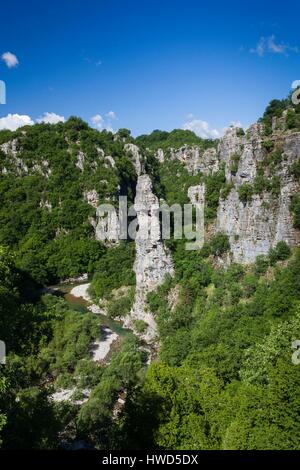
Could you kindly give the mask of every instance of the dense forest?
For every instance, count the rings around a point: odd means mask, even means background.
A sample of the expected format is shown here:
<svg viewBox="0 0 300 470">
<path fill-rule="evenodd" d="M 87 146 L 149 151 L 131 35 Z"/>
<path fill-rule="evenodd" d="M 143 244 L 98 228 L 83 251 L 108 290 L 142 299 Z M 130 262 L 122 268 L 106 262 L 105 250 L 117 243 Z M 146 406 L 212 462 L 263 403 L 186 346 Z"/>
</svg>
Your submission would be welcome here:
<svg viewBox="0 0 300 470">
<path fill-rule="evenodd" d="M 90 448 L 107 449 L 284 449 L 300 449 L 300 366 L 292 362 L 292 342 L 300 338 L 300 248 L 291 248 L 281 241 L 252 265 L 231 264 L 223 267 L 217 262 L 231 250 L 228 238 L 223 232 L 210 236 L 200 251 L 185 251 L 184 240 L 170 240 L 166 243 L 174 261 L 175 275 L 148 296 L 149 307 L 159 325 L 155 359 L 147 366 L 147 354 L 139 338 L 130 332 L 123 337 L 118 349 L 112 352 L 106 364 L 91 360 L 90 344 L 99 337 L 100 323 L 96 314 L 72 309 L 62 297 L 44 291 L 46 286 L 86 272 L 91 280 L 91 296 L 107 301 L 109 317 L 117 317 L 130 309 L 135 281 L 133 267 L 135 254 L 134 243 L 125 241 L 116 246 L 109 246 L 95 239 L 92 219 L 96 217 L 96 208 L 86 200 L 85 193 L 96 189 L 99 196 L 97 203 L 108 201 L 116 203 L 118 195 L 126 195 L 131 203 L 135 195 L 136 176 L 131 156 L 124 148 L 125 143 L 137 144 L 142 150 L 147 170 L 151 176 L 156 194 L 170 204 L 187 202 L 187 188 L 193 184 L 206 183 L 206 222 L 210 225 L 215 220 L 219 199 L 231 191 L 223 167 L 212 175 L 190 174 L 181 162 L 167 158 L 161 164 L 154 155 L 157 149 L 179 148 L 184 145 L 196 145 L 203 151 L 217 146 L 217 142 L 201 139 L 189 131 L 155 132 L 133 139 L 125 128 L 114 133 L 92 129 L 80 119 L 72 117 L 65 123 L 26 126 L 14 132 L 0 131 L 0 296 L 0 339 L 5 341 L 7 352 L 6 364 L 0 365 L 0 445 L 4 448 L 71 448 L 73 442 L 83 440 Z M 291 105 L 290 98 L 272 101 L 261 119 L 267 140 L 272 134 L 272 118 L 286 114 L 284 131 L 300 131 L 300 107 Z M 240 197 L 244 204 L 255 194 L 267 191 L 276 199 L 281 187 L 271 170 L 268 180 L 259 172 L 252 186 L 241 186 Z M 272 170 L 280 163 L 280 156 L 271 139 L 264 164 Z M 50 396 L 60 388 L 75 388 L 73 399 L 55 403 Z M 295 193 L 291 206 L 295 228 L 300 228 L 300 196 Z M 114 411 L 119 394 L 125 391 L 126 399 L 124 408 L 116 419 Z M 9 160 L 2 147 L 13 142 L 16 149 Z M 291 175 L 300 180 L 299 161 L 291 169 Z M 114 293 L 125 285 L 127 289 L 125 297 L 115 298 Z M 91 391 L 89 399 L 78 406 L 87 388 Z"/>
</svg>

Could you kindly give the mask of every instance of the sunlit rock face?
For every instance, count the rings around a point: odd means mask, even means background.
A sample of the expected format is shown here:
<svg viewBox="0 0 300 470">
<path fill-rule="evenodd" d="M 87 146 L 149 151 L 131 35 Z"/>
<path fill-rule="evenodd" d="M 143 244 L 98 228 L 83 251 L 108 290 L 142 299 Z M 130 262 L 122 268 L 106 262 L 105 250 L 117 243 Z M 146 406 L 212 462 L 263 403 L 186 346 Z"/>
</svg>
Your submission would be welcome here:
<svg viewBox="0 0 300 470">
<path fill-rule="evenodd" d="M 140 150 L 138 146 L 132 143 L 128 143 L 124 145 L 124 150 L 131 155 L 133 164 L 136 172 L 137 176 L 140 176 L 144 171 L 143 157 L 142 156 L 140 152 Z"/>
<path fill-rule="evenodd" d="M 224 169 L 227 183 L 232 188 L 225 200 L 220 197 L 216 220 L 208 233 L 223 232 L 229 236 L 231 248 L 231 260 L 245 264 L 254 262 L 258 255 L 266 255 L 281 239 L 292 247 L 300 243 L 300 232 L 293 227 L 293 218 L 289 209 L 292 197 L 295 193 L 299 193 L 299 186 L 292 174 L 291 167 L 300 157 L 300 132 L 283 132 L 284 125 L 281 121 L 272 136 L 265 136 L 263 123 L 254 123 L 243 136 L 235 126 L 227 129 L 218 144 L 217 149 L 213 148 L 203 151 L 199 146 L 184 146 L 176 150 L 170 148 L 170 158 L 178 160 L 184 165 L 190 174 L 213 175 L 216 171 Z M 280 183 L 280 189 L 279 194 L 273 194 L 269 191 L 264 191 L 258 194 L 254 194 L 247 203 L 240 200 L 239 189 L 243 184 L 253 185 L 264 160 L 268 157 L 268 151 L 265 144 L 269 141 L 273 142 L 275 149 L 279 149 L 282 156 L 281 161 L 275 168 L 265 167 L 263 176 L 270 179 L 277 177 Z M 194 197 L 195 188 L 190 188 L 188 195 Z M 156 157 L 163 163 L 162 155 L 157 152 Z"/>
<path fill-rule="evenodd" d="M 280 181 L 280 192 L 278 196 L 265 191 L 260 194 L 254 194 L 246 204 L 239 199 L 238 188 L 244 183 L 253 184 L 260 163 L 267 156 L 262 144 L 261 128 L 257 125 L 250 127 L 250 136 L 248 140 L 243 139 L 244 143 L 240 157 L 236 176 L 230 175 L 229 165 L 231 156 L 236 152 L 239 145 L 234 134 L 225 136 L 226 145 L 220 143 L 220 159 L 226 163 L 226 178 L 233 183 L 233 188 L 225 200 L 220 199 L 216 223 L 216 231 L 221 231 L 228 234 L 230 242 L 233 260 L 242 263 L 253 263 L 258 255 L 266 255 L 272 247 L 282 240 L 292 247 L 300 243 L 300 232 L 293 227 L 293 218 L 289 209 L 292 196 L 299 191 L 299 187 L 290 170 L 293 163 L 300 157 L 300 132 L 288 135 L 281 135 L 280 140 L 275 138 L 275 145 L 279 143 L 282 150 L 282 161 L 269 177 L 277 176 Z"/>
<path fill-rule="evenodd" d="M 200 173 L 202 173 L 206 175 L 218 171 L 219 167 L 219 161 L 216 149 L 214 148 L 204 150 L 197 146 L 184 146 L 176 150 L 171 149 L 170 154 L 172 160 L 178 160 L 185 165 L 189 173 L 193 175 Z M 161 162 L 163 157 L 157 153 L 157 156 Z"/>
<path fill-rule="evenodd" d="M 152 190 L 152 183 L 150 177 L 146 174 L 139 176 L 136 189 L 136 196 L 134 205 L 137 216 L 138 229 L 135 242 L 136 246 L 136 256 L 134 268 L 136 276 L 136 290 L 134 302 L 130 316 L 126 317 L 125 326 L 134 326 L 134 320 L 142 320 L 148 324 L 147 328 L 143 336 L 147 340 L 153 340 L 156 334 L 156 325 L 152 313 L 147 310 L 147 294 L 155 289 L 164 282 L 168 274 L 172 276 L 174 273 L 173 263 L 170 255 L 165 248 L 161 239 L 160 230 L 159 213 L 158 215 L 159 202 Z"/>
</svg>

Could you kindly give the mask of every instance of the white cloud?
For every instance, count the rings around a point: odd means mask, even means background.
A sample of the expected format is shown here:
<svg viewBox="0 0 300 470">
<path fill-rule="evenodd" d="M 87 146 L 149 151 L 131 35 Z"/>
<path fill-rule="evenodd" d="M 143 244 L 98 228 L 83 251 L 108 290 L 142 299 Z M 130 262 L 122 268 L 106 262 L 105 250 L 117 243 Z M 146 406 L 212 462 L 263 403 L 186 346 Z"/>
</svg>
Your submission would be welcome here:
<svg viewBox="0 0 300 470">
<path fill-rule="evenodd" d="M 100 131 L 104 129 L 113 133 L 115 132 L 111 125 L 110 121 L 117 118 L 116 114 L 112 111 L 110 111 L 104 115 L 108 118 L 107 119 L 106 121 L 100 114 L 96 114 L 96 115 L 90 118 L 90 120 L 92 124 L 96 129 Z"/>
<path fill-rule="evenodd" d="M 117 117 L 114 111 L 109 111 L 106 115 L 106 117 L 113 120 L 113 119 L 117 119 Z"/>
<path fill-rule="evenodd" d="M 104 125 L 104 121 L 103 117 L 99 114 L 94 115 L 96 116 L 91 117 L 91 119 L 90 119 L 92 123 L 98 130 L 102 130 Z"/>
<path fill-rule="evenodd" d="M 43 123 L 56 124 L 59 122 L 65 122 L 65 117 L 63 116 L 61 116 L 53 112 L 46 112 L 41 116 L 43 117 L 38 118 L 37 121 L 39 123 Z"/>
<path fill-rule="evenodd" d="M 202 138 L 211 139 L 220 138 L 221 134 L 219 130 L 210 128 L 208 122 L 199 119 L 195 119 L 193 115 L 188 115 L 192 118 L 182 125 L 182 129 L 186 130 L 190 130 L 192 131 L 198 136 Z"/>
<path fill-rule="evenodd" d="M 0 118 L 0 130 L 4 129 L 8 129 L 12 131 L 14 131 L 20 127 L 27 125 L 33 125 L 34 123 L 30 116 L 26 115 L 13 114 L 9 114 L 5 117 Z"/>
<path fill-rule="evenodd" d="M 258 42 L 255 48 L 250 49 L 250 53 L 256 53 L 259 57 L 263 57 L 266 53 L 277 54 L 282 54 L 287 55 L 287 52 L 291 52 L 298 53 L 298 47 L 292 46 L 286 43 L 280 42 L 282 43 L 276 43 L 274 34 L 270 36 L 268 37 L 261 37 Z"/>
<path fill-rule="evenodd" d="M 298 88 L 299 86 L 300 88 L 300 80 L 297 80 L 293 81 L 291 88 L 294 89 Z"/>
<path fill-rule="evenodd" d="M 6 52 L 2 54 L 1 58 L 5 63 L 8 68 L 12 68 L 17 66 L 19 63 L 18 59 L 15 54 L 14 54 L 10 52 Z"/>
<path fill-rule="evenodd" d="M 98 59 L 99 60 L 95 60 L 90 57 L 84 57 L 84 61 L 90 64 L 92 64 L 98 67 L 98 66 L 102 65 L 102 61 Z"/>
</svg>

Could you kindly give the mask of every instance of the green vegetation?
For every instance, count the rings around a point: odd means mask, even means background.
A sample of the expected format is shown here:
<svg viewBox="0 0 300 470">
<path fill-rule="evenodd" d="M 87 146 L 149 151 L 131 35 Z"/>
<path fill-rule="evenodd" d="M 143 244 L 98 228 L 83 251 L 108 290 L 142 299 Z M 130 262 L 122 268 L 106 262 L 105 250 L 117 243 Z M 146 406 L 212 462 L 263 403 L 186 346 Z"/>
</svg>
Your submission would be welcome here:
<svg viewBox="0 0 300 470">
<path fill-rule="evenodd" d="M 293 196 L 292 199 L 290 206 L 290 210 L 293 214 L 294 222 L 294 227 L 300 229 L 300 196 L 296 194 L 296 195 Z"/>
<path fill-rule="evenodd" d="M 129 290 L 124 293 L 116 293 L 111 296 L 111 300 L 108 302 L 107 309 L 108 316 L 112 318 L 119 317 L 124 317 L 130 313 L 131 308 L 133 304 L 134 296 L 134 289 L 129 287 Z"/>
<path fill-rule="evenodd" d="M 243 128 L 237 128 L 237 132 L 236 133 L 238 137 L 243 137 L 245 134 L 245 132 Z"/>
<path fill-rule="evenodd" d="M 220 195 L 225 188 L 226 191 L 227 186 L 225 174 L 225 169 L 221 168 L 218 172 L 211 174 L 213 175 L 204 176 L 203 181 L 205 184 L 205 189 L 206 193 L 205 198 L 206 205 L 205 210 L 205 221 L 209 222 L 213 221 L 216 216 L 219 202 Z"/>
<path fill-rule="evenodd" d="M 239 163 L 241 155 L 237 154 L 234 154 L 231 158 L 231 166 L 230 170 L 232 175 L 235 176 L 237 174 L 238 168 Z"/>
<path fill-rule="evenodd" d="M 4 448 L 56 448 L 79 439 L 98 449 L 158 448 L 163 449 L 299 449 L 300 401 L 299 397 L 300 369 L 292 361 L 291 342 L 300 337 L 300 249 L 291 250 L 283 240 L 250 266 L 230 263 L 230 238 L 224 233 L 216 233 L 213 223 L 216 216 L 220 197 L 226 200 L 234 186 L 226 181 L 224 166 L 211 175 L 191 175 L 183 164 L 170 158 L 168 149 L 197 144 L 202 150 L 216 146 L 216 142 L 201 139 L 190 131 L 176 130 L 169 132 L 158 131 L 133 139 L 126 128 L 115 134 L 90 129 L 81 119 L 72 117 L 65 123 L 30 126 L 13 132 L 0 130 L 0 144 L 14 140 L 19 154 L 0 152 L 0 339 L 6 341 L 7 363 L 0 366 L 0 445 Z M 145 349 L 133 334 L 121 335 L 110 353 L 107 364 L 92 361 L 93 342 L 101 338 L 103 319 L 84 308 L 80 312 L 73 309 L 59 295 L 41 294 L 41 286 L 87 272 L 92 278 L 90 293 L 97 301 L 102 300 L 108 314 L 107 324 L 129 313 L 134 299 L 135 276 L 133 270 L 136 246 L 130 240 L 108 247 L 95 240 L 91 220 L 96 217 L 95 207 L 87 203 L 85 192 L 96 189 L 100 202 L 109 201 L 116 205 L 118 195 L 125 194 L 132 203 L 135 192 L 136 177 L 130 157 L 124 151 L 125 142 L 135 142 L 143 148 L 147 172 L 152 176 L 155 193 L 170 205 L 190 203 L 186 192 L 190 186 L 205 183 L 205 219 L 209 236 L 200 251 L 185 251 L 185 239 L 167 241 L 175 266 L 175 275 L 148 296 L 149 310 L 154 314 L 158 327 L 160 347 L 155 360 L 146 371 Z M 244 183 L 238 189 L 239 198 L 245 205 L 256 194 L 269 193 L 262 204 L 268 208 L 280 192 L 279 170 L 283 157 L 282 144 L 268 136 L 263 143 L 265 156 L 252 183 Z M 300 112 L 288 100 L 270 102 L 262 119 L 267 135 L 271 135 L 272 117 L 280 117 L 287 108 L 287 129 L 298 129 Z M 300 229 L 300 197 L 295 193 L 290 206 L 296 228 Z M 65 388 L 71 392 L 71 401 L 54 402 L 52 394 Z M 230 171 L 234 177 L 237 173 L 240 155 L 232 156 Z M 143 320 L 134 320 L 134 330 L 142 335 L 147 326 Z M 153 156 L 158 147 L 165 151 L 165 160 L 162 164 Z M 291 168 L 291 175 L 300 180 L 300 166 L 297 160 Z M 238 129 L 237 134 L 241 138 L 245 131 Z M 126 399 L 124 408 L 118 398 Z"/>
<path fill-rule="evenodd" d="M 136 138 L 136 144 L 152 150 L 156 150 L 159 148 L 161 148 L 168 151 L 170 147 L 176 149 L 186 145 L 195 145 L 199 146 L 204 149 L 216 146 L 216 141 L 201 138 L 197 136 L 193 131 L 187 130 L 176 129 L 170 132 L 155 130 L 149 135 L 142 135 Z"/>
<path fill-rule="evenodd" d="M 123 430 L 126 436 L 125 447 L 134 443 L 139 449 L 149 445 L 149 436 L 153 436 L 150 446 L 169 449 L 299 449 L 298 431 L 300 403 L 298 391 L 300 383 L 299 367 L 292 363 L 291 341 L 300 336 L 300 251 L 298 250 L 287 267 L 271 267 L 265 276 L 261 257 L 254 267 L 246 269 L 234 263 L 226 270 L 214 270 L 205 259 L 191 259 L 180 265 L 181 275 L 174 281 L 169 281 L 155 293 L 150 294 L 150 306 L 156 313 L 162 343 L 159 362 L 151 365 L 142 386 L 130 395 L 125 410 Z M 171 312 L 168 303 L 168 292 L 173 283 L 180 281 L 180 297 L 175 311 Z M 285 259 L 289 254 L 285 244 L 280 242 L 275 249 L 277 260 Z M 275 262 L 272 251 L 270 257 Z"/>
<path fill-rule="evenodd" d="M 288 245 L 284 241 L 280 241 L 276 246 L 270 250 L 269 255 L 270 264 L 273 266 L 277 261 L 281 261 L 285 260 L 289 258 L 291 254 L 291 250 Z"/>
<path fill-rule="evenodd" d="M 300 107 L 296 105 L 295 109 L 289 109 L 287 112 L 286 121 L 286 125 L 287 129 L 292 130 L 300 130 Z"/>
<path fill-rule="evenodd" d="M 300 130 L 300 105 L 294 105 L 291 98 L 292 94 L 291 92 L 286 99 L 280 100 L 275 99 L 270 102 L 265 111 L 261 120 L 265 127 L 265 135 L 272 135 L 272 121 L 273 117 L 281 118 L 284 111 L 287 111 L 286 116 L 286 129 L 290 130 Z"/>
<path fill-rule="evenodd" d="M 244 203 L 245 203 L 249 202 L 252 198 L 253 194 L 253 187 L 251 184 L 247 183 L 243 183 L 238 189 L 238 192 L 240 200 Z"/>
<path fill-rule="evenodd" d="M 95 269 L 95 274 L 92 281 L 91 290 L 92 295 L 93 295 L 99 299 L 106 297 L 110 294 L 112 290 L 124 286 L 135 285 L 135 276 L 132 268 L 135 256 L 135 246 L 133 242 L 122 242 L 118 246 L 108 249 L 98 262 Z"/>
<path fill-rule="evenodd" d="M 253 194 L 262 194 L 265 190 L 265 192 L 269 192 L 272 196 L 276 197 L 280 194 L 280 190 L 281 186 L 280 183 L 280 179 L 278 176 L 274 176 L 271 178 L 266 177 L 262 171 L 258 171 L 256 176 L 253 181 L 253 184 L 248 183 L 244 183 L 238 188 L 238 192 L 240 200 L 245 204 L 251 201 Z"/>
<path fill-rule="evenodd" d="M 93 341 L 100 338 L 101 332 L 99 317 L 88 312 L 82 313 L 72 311 L 63 299 L 49 294 L 31 300 L 27 299 L 28 291 L 24 286 L 36 287 L 28 277 L 16 267 L 14 258 L 8 250 L 0 247 L 0 325 L 1 339 L 5 341 L 7 349 L 6 365 L 0 365 L 0 442 L 3 448 L 60 448 L 62 432 L 65 440 L 71 442 L 79 438 L 98 448 L 107 448 L 111 444 L 118 429 L 114 421 L 112 412 L 119 394 L 125 389 L 129 391 L 134 387 L 143 370 L 145 357 L 134 337 L 127 334 L 119 351 L 112 354 L 109 365 L 104 366 L 94 362 L 91 356 L 91 346 Z M 91 390 L 90 400 L 80 407 L 69 401 L 57 403 L 50 399 L 51 394 L 60 388 L 73 389 L 72 400 L 80 400 L 83 396 L 83 390 L 87 388 Z"/>
<path fill-rule="evenodd" d="M 289 104 L 289 100 L 287 99 L 279 100 L 275 99 L 270 102 L 265 111 L 262 118 L 261 117 L 261 121 L 265 126 L 265 131 L 266 135 L 270 135 L 272 132 L 272 118 L 275 117 L 281 117 L 283 111 L 287 108 Z"/>
<path fill-rule="evenodd" d="M 146 331 L 148 325 L 147 324 L 145 321 L 137 319 L 137 320 L 134 321 L 134 326 L 135 330 L 139 333 L 142 333 Z"/>
<path fill-rule="evenodd" d="M 1 150 L 0 159 L 0 168 L 2 172 L 0 184 L 0 244 L 7 245 L 15 252 L 18 266 L 29 273 L 38 282 L 42 284 L 57 282 L 60 278 L 73 277 L 86 272 L 93 273 L 103 250 L 100 242 L 95 241 L 90 218 L 95 216 L 95 208 L 88 204 L 83 193 L 95 189 L 99 196 L 99 202 L 115 201 L 118 194 L 126 194 L 131 202 L 133 201 L 136 179 L 134 168 L 130 158 L 123 150 L 123 137 L 105 131 L 99 132 L 77 118 L 70 118 L 67 122 L 54 125 L 46 124 L 25 127 L 14 132 L 0 131 L 0 143 L 15 140 L 18 150 L 17 157 L 12 154 L 5 155 Z M 104 156 L 110 155 L 115 161 L 114 167 Z"/>
</svg>

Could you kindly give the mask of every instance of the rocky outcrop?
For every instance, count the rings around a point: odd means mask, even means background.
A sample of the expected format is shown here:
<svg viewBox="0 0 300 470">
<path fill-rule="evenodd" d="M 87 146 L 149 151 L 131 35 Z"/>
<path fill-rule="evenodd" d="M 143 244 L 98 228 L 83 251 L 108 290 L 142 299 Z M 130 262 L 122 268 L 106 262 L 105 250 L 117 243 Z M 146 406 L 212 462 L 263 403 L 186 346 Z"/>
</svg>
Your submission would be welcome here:
<svg viewBox="0 0 300 470">
<path fill-rule="evenodd" d="M 96 219 L 90 219 L 90 221 L 94 227 L 95 231 L 95 236 L 96 240 L 104 242 L 107 245 L 117 244 L 119 241 L 120 230 L 119 219 L 117 214 L 115 210 L 110 210 L 110 207 L 105 213 L 100 206 L 96 212 Z"/>
<path fill-rule="evenodd" d="M 99 203 L 99 196 L 96 190 L 94 188 L 93 190 L 87 191 L 86 190 L 83 194 L 84 198 L 92 207 L 97 208 Z"/>
<path fill-rule="evenodd" d="M 105 160 L 104 166 L 107 168 L 114 168 L 115 166 L 115 161 L 113 157 L 108 155 L 109 156 L 105 156 L 104 160 Z"/>
<path fill-rule="evenodd" d="M 165 157 L 163 149 L 159 148 L 156 152 L 156 158 L 158 159 L 160 163 L 163 163 L 165 161 Z"/>
<path fill-rule="evenodd" d="M 136 289 L 134 303 L 131 311 L 130 316 L 126 317 L 125 326 L 134 328 L 134 320 L 143 320 L 147 325 L 147 330 L 143 336 L 145 340 L 151 340 L 155 338 L 156 332 L 156 324 L 152 314 L 147 308 L 147 294 L 156 289 L 159 285 L 163 283 L 167 275 L 173 275 L 174 271 L 173 265 L 171 257 L 165 248 L 161 239 L 160 232 L 159 212 L 158 214 L 159 203 L 158 199 L 154 194 L 152 190 L 152 183 L 150 177 L 146 174 L 139 176 L 136 189 L 136 195 L 134 207 L 137 214 L 137 218 L 138 228 L 135 242 L 136 246 L 136 256 L 134 268 L 136 276 Z"/>
<path fill-rule="evenodd" d="M 241 155 L 236 176 L 229 175 L 229 167 L 230 159 L 239 147 L 238 139 L 231 133 L 224 136 L 225 143 L 220 144 L 220 158 L 225 161 L 227 170 L 226 177 L 233 182 L 233 187 L 228 197 L 224 200 L 220 199 L 216 223 L 216 230 L 228 234 L 230 242 L 233 260 L 242 263 L 253 263 L 258 255 L 266 255 L 270 249 L 282 240 L 292 246 L 299 244 L 300 240 L 300 232 L 293 227 L 293 220 L 289 209 L 292 195 L 299 191 L 299 187 L 292 175 L 290 169 L 293 163 L 300 157 L 300 133 L 281 136 L 280 147 L 282 146 L 282 161 L 270 176 L 278 176 L 280 180 L 280 193 L 277 197 L 266 191 L 259 194 L 254 194 L 246 204 L 239 199 L 238 188 L 245 182 L 252 184 L 257 173 L 258 166 L 266 157 L 266 152 L 262 144 L 261 128 L 257 125 L 250 128 L 250 139 L 245 142 L 243 151 Z"/>
<path fill-rule="evenodd" d="M 80 150 L 77 156 L 76 167 L 77 167 L 82 171 L 84 170 L 85 154 L 81 151 Z"/>
<path fill-rule="evenodd" d="M 223 168 L 229 189 L 229 195 L 224 199 L 220 197 L 216 220 L 214 225 L 209 227 L 208 237 L 214 232 L 224 232 L 229 236 L 231 251 L 231 260 L 242 263 L 253 263 L 258 255 L 266 255 L 281 239 L 293 247 L 300 243 L 300 232 L 293 227 L 293 219 L 289 209 L 292 196 L 299 191 L 299 186 L 291 173 L 291 167 L 300 157 L 300 133 L 294 132 L 282 132 L 284 117 L 273 121 L 274 133 L 270 136 L 265 136 L 263 123 L 255 123 L 244 133 L 234 127 L 230 127 L 219 141 L 217 149 L 211 148 L 204 151 L 198 146 L 184 146 L 177 150 L 170 149 L 170 158 L 178 160 L 185 166 L 191 175 L 201 174 L 210 175 Z M 246 183 L 253 187 L 256 177 L 262 174 L 263 167 L 263 177 L 270 180 L 275 177 L 279 182 L 279 194 L 275 194 L 270 191 L 261 191 L 249 198 L 248 202 L 243 202 L 239 196 L 239 188 Z M 204 188 L 197 185 L 188 188 L 188 196 L 194 205 L 200 207 L 199 202 L 204 200 Z M 267 164 L 262 167 L 262 163 L 267 161 L 273 151 L 282 154 L 281 162 L 272 167 Z M 156 152 L 156 157 L 163 163 L 163 157 Z M 270 143 L 272 148 L 268 150 Z"/>
<path fill-rule="evenodd" d="M 6 155 L 8 163 L 9 163 L 8 167 L 5 167 L 2 169 L 2 173 L 6 175 L 9 171 L 8 168 L 10 166 L 12 167 L 12 171 L 16 172 L 19 175 L 28 175 L 29 171 L 28 167 L 18 155 L 19 154 L 18 143 L 18 139 L 14 139 L 5 143 L 0 146 L 0 150 Z"/>
<path fill-rule="evenodd" d="M 17 157 L 18 149 L 18 142 L 17 138 L 2 144 L 0 147 L 4 154 L 8 156 Z"/>
<path fill-rule="evenodd" d="M 142 155 L 140 151 L 139 147 L 134 144 L 130 143 L 128 143 L 124 145 L 124 150 L 131 155 L 133 164 L 136 172 L 137 176 L 140 176 L 144 171 L 144 164 Z"/>
<path fill-rule="evenodd" d="M 184 146 L 176 150 L 171 149 L 171 159 L 175 159 L 178 160 L 185 165 L 189 173 L 194 175 L 200 173 L 206 174 L 215 173 L 219 168 L 219 161 L 216 149 L 214 148 L 210 148 L 203 151 L 200 147 L 194 146 Z"/>
</svg>

